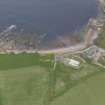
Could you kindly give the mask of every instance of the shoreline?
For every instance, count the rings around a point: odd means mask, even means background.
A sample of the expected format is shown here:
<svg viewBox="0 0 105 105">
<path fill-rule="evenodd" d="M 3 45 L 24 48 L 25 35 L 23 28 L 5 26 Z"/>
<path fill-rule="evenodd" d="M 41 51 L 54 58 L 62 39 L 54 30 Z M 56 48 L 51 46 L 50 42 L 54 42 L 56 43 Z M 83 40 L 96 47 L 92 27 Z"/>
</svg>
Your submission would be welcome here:
<svg viewBox="0 0 105 105">
<path fill-rule="evenodd" d="M 70 52 L 71 53 L 76 51 L 80 51 L 84 49 L 95 42 L 93 41 L 98 38 L 100 33 L 101 33 L 102 29 L 104 25 L 105 19 L 104 20 L 101 16 L 97 16 L 95 20 L 95 18 L 90 18 L 89 22 L 88 23 L 89 28 L 87 32 L 85 33 L 84 37 L 84 41 L 72 46 L 68 47 L 58 48 L 46 50 L 38 50 L 37 52 L 41 54 L 58 53 L 69 53 Z M 103 0 L 98 0 L 97 3 L 98 1 L 98 5 L 97 9 L 98 7 L 101 8 L 102 15 L 101 13 L 101 15 L 105 16 L 105 1 Z"/>
<path fill-rule="evenodd" d="M 80 34 L 83 36 L 83 41 L 80 42 L 74 45 L 66 47 L 57 48 L 45 50 L 40 50 L 36 48 L 37 49 L 25 49 L 21 50 L 17 49 L 2 49 L 2 51 L 0 51 L 0 54 L 12 53 L 17 54 L 25 52 L 26 53 L 32 53 L 47 54 L 52 54 L 61 53 L 59 54 L 66 53 L 73 53 L 73 52 L 75 53 L 76 51 L 80 51 L 86 48 L 90 45 L 94 43 L 94 40 L 98 38 L 98 37 L 101 32 L 105 22 L 105 1 L 103 0 L 98 0 L 97 3 L 98 3 L 98 7 L 97 8 L 99 7 L 101 10 L 101 14 L 99 13 L 96 18 L 90 18 L 88 24 L 85 26 L 89 26 L 88 27 L 88 28 L 86 27 L 86 31 L 87 30 L 84 35 Z"/>
<path fill-rule="evenodd" d="M 54 53 L 52 54 L 60 53 L 58 54 L 67 53 L 69 52 L 72 53 L 76 51 L 82 50 L 87 47 L 86 46 L 86 45 L 83 44 L 85 43 L 80 43 L 74 46 L 67 47 L 59 48 L 48 50 L 42 50 L 36 51 L 40 54 L 51 54 Z"/>
</svg>

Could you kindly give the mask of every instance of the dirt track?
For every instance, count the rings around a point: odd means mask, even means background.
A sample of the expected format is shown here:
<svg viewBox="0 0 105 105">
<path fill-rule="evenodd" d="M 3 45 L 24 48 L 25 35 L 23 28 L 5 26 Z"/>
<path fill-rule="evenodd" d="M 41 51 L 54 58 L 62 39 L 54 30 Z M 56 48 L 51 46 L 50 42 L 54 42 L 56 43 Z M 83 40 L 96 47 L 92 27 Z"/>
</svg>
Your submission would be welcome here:
<svg viewBox="0 0 105 105">
<path fill-rule="evenodd" d="M 59 53 L 61 53 L 59 54 L 64 53 L 70 52 L 70 53 L 82 50 L 87 47 L 86 46 L 84 43 L 81 43 L 73 46 L 72 46 L 64 48 L 61 48 L 49 50 L 41 50 L 37 52 L 41 54 L 45 54 L 56 53 L 54 54 Z"/>
</svg>

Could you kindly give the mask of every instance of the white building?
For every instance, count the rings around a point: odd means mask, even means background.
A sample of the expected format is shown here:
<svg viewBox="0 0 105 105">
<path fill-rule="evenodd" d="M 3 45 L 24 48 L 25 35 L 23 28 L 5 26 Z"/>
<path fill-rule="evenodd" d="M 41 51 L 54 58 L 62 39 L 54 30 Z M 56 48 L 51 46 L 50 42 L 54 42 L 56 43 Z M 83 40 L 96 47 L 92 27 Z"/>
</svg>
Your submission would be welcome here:
<svg viewBox="0 0 105 105">
<path fill-rule="evenodd" d="M 78 67 L 80 66 L 80 62 L 73 59 L 70 59 L 69 64 L 73 66 Z"/>
<path fill-rule="evenodd" d="M 80 62 L 76 60 L 67 58 L 65 58 L 64 63 L 64 64 L 73 66 L 74 67 L 79 67 L 80 66 Z"/>
</svg>

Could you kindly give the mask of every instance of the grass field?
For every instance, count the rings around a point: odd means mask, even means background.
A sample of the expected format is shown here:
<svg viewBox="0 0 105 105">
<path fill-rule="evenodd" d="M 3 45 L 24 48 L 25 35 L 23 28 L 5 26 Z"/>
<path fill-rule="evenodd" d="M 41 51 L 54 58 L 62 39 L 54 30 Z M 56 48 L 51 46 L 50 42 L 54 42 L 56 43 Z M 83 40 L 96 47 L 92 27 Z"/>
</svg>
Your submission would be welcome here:
<svg viewBox="0 0 105 105">
<path fill-rule="evenodd" d="M 61 97 L 60 97 L 53 102 L 52 103 L 51 105 L 105 105 L 105 73 L 101 72 L 102 73 L 97 74 L 90 78 L 89 78 L 84 82 L 83 82 L 80 84 L 71 89 Z"/>
<path fill-rule="evenodd" d="M 105 56 L 101 57 L 98 61 L 99 63 L 105 66 Z"/>
<path fill-rule="evenodd" d="M 52 55 L 42 56 L 41 56 L 38 54 L 28 54 L 22 53 L 24 54 L 13 55 L 15 54 L 0 54 L 0 70 L 15 69 L 16 68 L 27 67 L 35 65 L 46 66 L 45 63 L 46 65 L 45 61 L 51 59 L 52 57 Z"/>
<path fill-rule="evenodd" d="M 0 55 L 0 105 L 104 105 L 99 102 L 102 98 L 98 100 L 94 100 L 98 97 L 99 98 L 101 97 L 101 93 L 99 93 L 99 88 L 102 92 L 103 91 L 105 83 L 102 83 L 104 82 L 104 78 L 103 76 L 105 71 L 101 68 L 88 62 L 83 64 L 83 67 L 77 70 L 73 69 L 72 67 L 66 66 L 59 62 L 57 64 L 55 70 L 53 67 L 54 65 L 53 56 L 51 55 L 42 56 L 37 54 L 20 54 L 16 55 L 12 54 L 8 54 L 4 55 Z M 87 90 L 92 88 L 91 87 L 93 87 L 98 90 L 95 91 L 93 88 L 94 95 L 91 90 Z M 101 104 L 95 104 L 94 101 L 98 102 Z M 98 96 L 95 98 L 94 93 Z M 102 75 L 103 78 L 100 78 L 102 77 L 97 75 Z M 87 95 L 91 95 L 91 100 L 90 97 L 90 96 Z M 101 79 L 103 79 L 101 83 Z M 86 100 L 86 104 L 85 102 L 84 100 Z M 104 96 L 103 99 L 104 101 Z M 92 102 L 93 104 L 90 103 Z"/>
<path fill-rule="evenodd" d="M 11 70 L 7 71 L 0 71 L 0 83 L 1 97 L 1 101 L 0 105 L 43 105 L 44 97 L 46 97 L 46 93 L 48 89 L 48 74 L 44 68 L 33 66 L 33 67 L 24 68 Z"/>
<path fill-rule="evenodd" d="M 45 56 L 40 56 L 37 54 L 21 54 L 17 55 L 11 54 L 3 54 L 5 55 L 0 55 L 0 105 L 43 105 L 44 103 L 45 98 L 47 94 L 48 88 L 48 80 L 49 76 L 48 73 L 49 63 L 52 56 L 51 55 Z"/>
</svg>

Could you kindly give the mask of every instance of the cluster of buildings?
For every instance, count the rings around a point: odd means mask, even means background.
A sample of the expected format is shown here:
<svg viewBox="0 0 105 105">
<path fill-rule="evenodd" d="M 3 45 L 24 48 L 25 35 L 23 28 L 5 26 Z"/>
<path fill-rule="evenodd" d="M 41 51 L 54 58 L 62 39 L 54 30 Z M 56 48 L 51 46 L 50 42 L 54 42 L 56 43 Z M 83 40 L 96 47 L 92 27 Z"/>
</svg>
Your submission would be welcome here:
<svg viewBox="0 0 105 105">
<path fill-rule="evenodd" d="M 97 62 L 99 59 L 103 54 L 104 52 L 105 54 L 105 50 L 103 50 L 103 49 L 98 47 L 94 45 L 86 49 L 83 53 L 83 57 L 86 58 L 91 59 L 93 61 Z"/>
<path fill-rule="evenodd" d="M 73 67 L 75 69 L 79 69 L 81 65 L 81 61 L 74 59 L 75 58 L 64 57 L 60 55 L 55 55 L 55 62 L 62 62 L 64 65 Z"/>
</svg>

